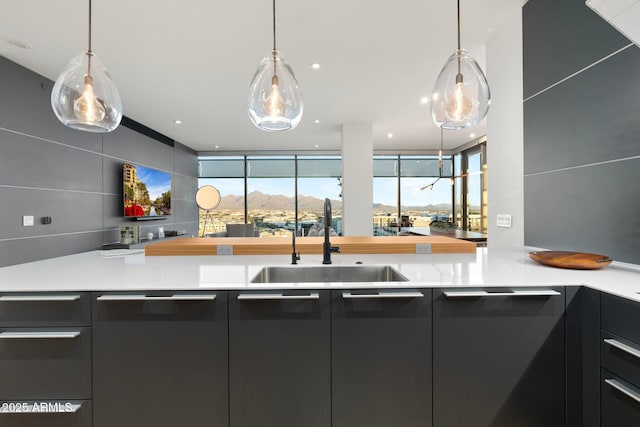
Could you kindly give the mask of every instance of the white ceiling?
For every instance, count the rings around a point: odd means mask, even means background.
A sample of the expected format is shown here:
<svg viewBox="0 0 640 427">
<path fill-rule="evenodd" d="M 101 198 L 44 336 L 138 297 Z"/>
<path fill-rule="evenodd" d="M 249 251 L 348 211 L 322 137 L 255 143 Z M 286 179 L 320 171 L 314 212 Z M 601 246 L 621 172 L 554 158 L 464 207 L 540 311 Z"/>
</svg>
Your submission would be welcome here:
<svg viewBox="0 0 640 427">
<path fill-rule="evenodd" d="M 122 98 L 125 115 L 198 151 L 231 150 L 315 150 L 338 150 L 341 144 L 341 123 L 373 122 L 374 149 L 433 149 L 439 147 L 439 130 L 431 120 L 429 107 L 420 103 L 421 96 L 429 96 L 439 71 L 456 45 L 456 2 L 439 0 L 277 0 L 278 48 L 295 72 L 303 92 L 305 108 L 302 123 L 292 131 L 272 134 L 260 131 L 251 123 L 246 111 L 246 100 L 250 82 L 259 62 L 271 49 L 271 0 L 218 1 L 214 0 L 93 0 L 93 49 L 110 71 Z M 0 0 L 0 54 L 53 80 L 73 57 L 87 48 L 87 0 Z M 509 16 L 527 0 L 462 0 L 462 47 L 468 50 L 484 68 L 484 44 Z M 472 129 L 446 132 L 445 147 L 453 148 L 470 140 L 469 134 L 483 135 L 486 127 L 482 124 Z M 27 51 L 9 43 L 10 38 L 27 42 L 33 47 Z M 317 61 L 322 65 L 317 71 L 311 69 L 310 64 Z M 176 119 L 184 121 L 181 125 L 173 124 Z"/>
</svg>

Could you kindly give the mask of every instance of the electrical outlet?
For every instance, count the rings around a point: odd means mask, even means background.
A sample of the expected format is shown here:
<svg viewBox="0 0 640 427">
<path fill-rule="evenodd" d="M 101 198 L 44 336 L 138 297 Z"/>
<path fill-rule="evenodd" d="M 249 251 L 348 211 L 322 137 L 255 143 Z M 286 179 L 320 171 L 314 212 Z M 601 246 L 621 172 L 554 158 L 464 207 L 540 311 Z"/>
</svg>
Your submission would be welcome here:
<svg viewBox="0 0 640 427">
<path fill-rule="evenodd" d="M 498 214 L 497 217 L 497 227 L 506 228 L 511 228 L 511 215 L 509 214 Z"/>
<path fill-rule="evenodd" d="M 216 250 L 217 248 L 217 255 L 233 255 L 233 246 L 231 245 L 217 245 Z"/>
<path fill-rule="evenodd" d="M 431 244 L 416 244 L 416 254 L 431 254 L 432 252 Z"/>
<path fill-rule="evenodd" d="M 23 226 L 34 226 L 34 216 L 30 215 L 32 216 L 23 216 L 22 218 L 22 222 Z"/>
</svg>

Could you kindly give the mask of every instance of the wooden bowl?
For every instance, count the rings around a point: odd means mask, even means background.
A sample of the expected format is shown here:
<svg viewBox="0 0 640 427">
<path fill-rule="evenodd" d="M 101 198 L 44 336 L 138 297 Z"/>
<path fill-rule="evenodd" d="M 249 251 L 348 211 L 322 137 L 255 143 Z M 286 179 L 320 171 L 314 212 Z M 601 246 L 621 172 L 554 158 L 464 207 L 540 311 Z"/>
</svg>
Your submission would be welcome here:
<svg viewBox="0 0 640 427">
<path fill-rule="evenodd" d="M 608 265 L 612 262 L 612 259 L 604 255 L 577 252 L 563 251 L 534 251 L 529 253 L 529 257 L 540 264 L 556 267 L 570 269 L 579 269 L 584 270 L 599 269 Z"/>
</svg>

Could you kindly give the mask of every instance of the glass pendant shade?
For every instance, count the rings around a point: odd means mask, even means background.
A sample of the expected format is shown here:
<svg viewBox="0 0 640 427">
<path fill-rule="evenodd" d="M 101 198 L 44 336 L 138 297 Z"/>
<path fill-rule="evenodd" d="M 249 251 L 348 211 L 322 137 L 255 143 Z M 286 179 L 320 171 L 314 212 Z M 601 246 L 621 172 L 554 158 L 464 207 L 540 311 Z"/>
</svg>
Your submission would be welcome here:
<svg viewBox="0 0 640 427">
<path fill-rule="evenodd" d="M 487 114 L 491 100 L 489 86 L 486 78 L 480 67 L 472 56 L 462 49 L 457 49 L 449 58 L 438 76 L 432 93 L 431 112 L 435 124 L 444 129 L 461 129 L 479 124 Z"/>
<path fill-rule="evenodd" d="M 119 94 L 108 72 L 94 52 L 86 51 L 72 59 L 56 80 L 51 95 L 51 104 L 57 118 L 66 126 L 83 131 L 96 132 L 111 132 L 118 126 L 122 118 L 123 112 L 122 105 Z"/>
<path fill-rule="evenodd" d="M 293 129 L 299 124 L 303 113 L 303 105 L 302 94 L 296 78 L 291 68 L 275 49 L 271 54 L 261 61 L 251 83 L 248 99 L 248 112 L 252 121 L 259 129 L 267 131 L 283 131 Z"/>
</svg>

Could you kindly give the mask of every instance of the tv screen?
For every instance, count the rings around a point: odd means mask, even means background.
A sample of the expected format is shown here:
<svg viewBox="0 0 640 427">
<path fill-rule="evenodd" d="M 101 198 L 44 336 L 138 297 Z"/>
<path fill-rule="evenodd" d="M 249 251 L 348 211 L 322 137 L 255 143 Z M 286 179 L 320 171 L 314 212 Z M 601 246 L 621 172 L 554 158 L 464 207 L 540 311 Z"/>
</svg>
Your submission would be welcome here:
<svg viewBox="0 0 640 427">
<path fill-rule="evenodd" d="M 123 170 L 124 217 L 155 217 L 171 215 L 171 174 L 166 172 L 161 171 L 139 165 L 131 164 L 124 164 Z"/>
</svg>

